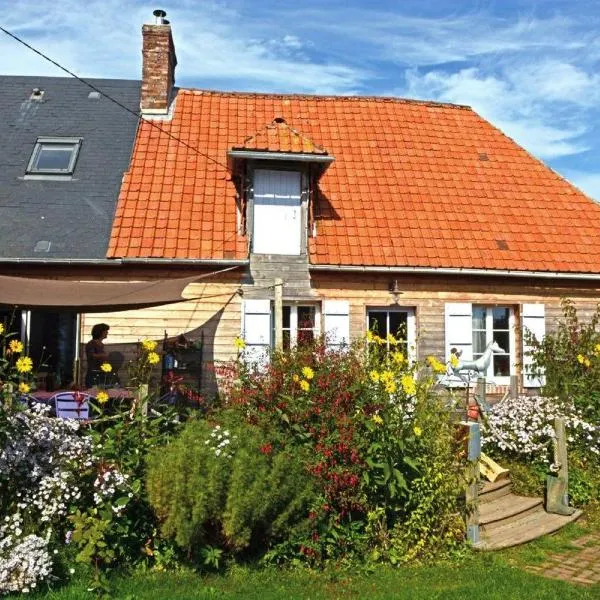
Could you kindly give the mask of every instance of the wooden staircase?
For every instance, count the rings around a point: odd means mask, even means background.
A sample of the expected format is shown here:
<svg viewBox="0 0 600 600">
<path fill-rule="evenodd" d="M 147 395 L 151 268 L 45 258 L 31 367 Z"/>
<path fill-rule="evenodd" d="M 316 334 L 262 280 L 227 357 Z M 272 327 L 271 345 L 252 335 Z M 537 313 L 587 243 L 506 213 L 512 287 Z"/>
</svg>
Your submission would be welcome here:
<svg viewBox="0 0 600 600">
<path fill-rule="evenodd" d="M 480 540 L 474 547 L 480 550 L 496 550 L 522 544 L 555 532 L 567 524 L 575 521 L 581 516 L 582 511 L 576 510 L 573 515 L 565 516 L 547 513 L 544 508 L 542 499 L 519 496 L 512 493 L 511 479 L 507 478 L 491 483 L 487 481 L 479 492 L 479 514 Z"/>
</svg>

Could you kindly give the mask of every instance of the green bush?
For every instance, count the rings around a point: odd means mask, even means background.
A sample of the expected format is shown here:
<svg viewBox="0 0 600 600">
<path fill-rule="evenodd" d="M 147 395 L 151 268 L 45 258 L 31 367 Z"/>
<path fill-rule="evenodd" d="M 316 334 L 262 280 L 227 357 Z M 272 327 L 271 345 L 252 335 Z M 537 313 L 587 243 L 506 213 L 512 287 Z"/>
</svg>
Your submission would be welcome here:
<svg viewBox="0 0 600 600">
<path fill-rule="evenodd" d="M 274 452 L 256 428 L 223 419 L 223 425 L 200 420 L 189 421 L 178 439 L 166 448 L 158 448 L 149 456 L 147 486 L 149 497 L 161 524 L 161 532 L 191 554 L 210 545 L 220 546 L 233 553 L 282 539 L 307 521 L 308 507 L 314 496 L 312 479 L 307 473 L 300 453 L 284 450 Z"/>
</svg>

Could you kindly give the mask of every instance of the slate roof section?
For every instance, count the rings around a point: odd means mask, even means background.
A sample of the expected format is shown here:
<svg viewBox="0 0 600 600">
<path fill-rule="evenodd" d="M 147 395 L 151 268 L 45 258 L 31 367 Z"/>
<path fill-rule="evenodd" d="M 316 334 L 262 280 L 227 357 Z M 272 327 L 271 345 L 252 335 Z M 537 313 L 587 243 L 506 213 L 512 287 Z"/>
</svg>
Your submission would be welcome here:
<svg viewBox="0 0 600 600">
<path fill-rule="evenodd" d="M 290 153 L 299 153 L 321 155 L 327 155 L 326 150 L 316 144 L 310 139 L 289 126 L 282 118 L 276 118 L 254 135 L 246 138 L 242 145 L 234 145 L 232 149 L 237 150 L 245 150 Z"/>
<path fill-rule="evenodd" d="M 179 90 L 172 120 L 159 123 L 169 132 L 209 156 L 210 160 L 145 124 L 141 125 L 130 169 L 122 186 L 109 252 L 110 257 L 214 258 L 246 258 L 248 241 L 237 233 L 235 187 L 226 168 L 227 151 L 278 116 L 336 158 L 319 183 L 317 236 L 309 240 L 309 259 L 312 264 L 329 265 L 449 268 L 586 273 L 600 273 L 600 206 L 527 152 L 468 107 L 388 98 L 303 96 Z"/>
<path fill-rule="evenodd" d="M 9 258 L 44 259 L 104 259 L 123 173 L 128 168 L 138 123 L 135 117 L 105 98 L 89 98 L 90 88 L 73 78 L 22 76 L 0 76 L 0 237 L 0 260 Z M 64 181 L 54 179 L 30 180 L 23 178 L 38 137 L 81 137 L 82 141 L 72 180 Z M 140 81 L 89 79 L 91 83 L 134 111 L 139 111 Z M 30 100 L 33 88 L 44 90 L 42 101 Z M 43 251 L 47 245 L 38 242 L 50 242 L 49 251 Z"/>
</svg>

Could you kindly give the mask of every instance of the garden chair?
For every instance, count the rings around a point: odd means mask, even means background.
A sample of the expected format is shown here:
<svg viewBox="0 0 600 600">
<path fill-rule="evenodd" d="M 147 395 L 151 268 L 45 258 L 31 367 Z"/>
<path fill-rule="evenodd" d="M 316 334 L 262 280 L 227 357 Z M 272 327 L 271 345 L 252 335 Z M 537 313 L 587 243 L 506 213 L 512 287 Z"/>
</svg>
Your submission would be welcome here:
<svg viewBox="0 0 600 600">
<path fill-rule="evenodd" d="M 74 392 L 61 392 L 56 394 L 49 399 L 49 405 L 54 406 L 56 417 L 66 419 L 70 418 L 72 419 L 85 420 L 89 419 L 89 401 L 92 397 L 88 394 L 83 392 L 72 391 Z"/>
</svg>

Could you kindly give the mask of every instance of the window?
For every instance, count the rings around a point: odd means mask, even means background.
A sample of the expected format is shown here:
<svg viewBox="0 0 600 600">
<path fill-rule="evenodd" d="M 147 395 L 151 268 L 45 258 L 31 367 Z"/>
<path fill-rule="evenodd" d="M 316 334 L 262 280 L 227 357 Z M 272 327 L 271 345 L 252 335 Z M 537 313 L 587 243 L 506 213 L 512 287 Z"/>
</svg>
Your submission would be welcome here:
<svg viewBox="0 0 600 600">
<path fill-rule="evenodd" d="M 318 324 L 320 316 L 317 305 L 284 305 L 282 318 L 283 348 L 288 349 L 292 346 L 312 343 L 319 334 Z M 275 335 L 273 330 L 273 339 L 274 341 Z"/>
<path fill-rule="evenodd" d="M 302 176 L 300 172 L 296 171 L 258 169 L 254 171 L 253 196 L 254 209 L 253 214 L 253 253 L 258 254 L 300 255 L 302 248 Z"/>
<path fill-rule="evenodd" d="M 81 142 L 81 138 L 38 138 L 27 169 L 27 174 L 62 175 L 69 175 L 73 173 Z"/>
<path fill-rule="evenodd" d="M 488 344 L 494 340 L 505 352 L 492 354 L 491 362 L 486 377 L 493 379 L 498 383 L 508 383 L 508 379 L 512 373 L 511 369 L 514 362 L 513 310 L 509 307 L 472 305 L 472 324 L 473 360 L 482 356 Z"/>
<path fill-rule="evenodd" d="M 416 335 L 415 314 L 414 309 L 410 308 L 378 309 L 374 308 L 367 311 L 367 328 L 385 340 L 390 333 L 397 338 L 403 340 L 402 349 L 405 355 L 412 359 L 415 359 L 415 349 Z M 390 344 L 386 339 L 386 344 L 389 350 Z"/>
</svg>

